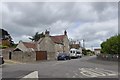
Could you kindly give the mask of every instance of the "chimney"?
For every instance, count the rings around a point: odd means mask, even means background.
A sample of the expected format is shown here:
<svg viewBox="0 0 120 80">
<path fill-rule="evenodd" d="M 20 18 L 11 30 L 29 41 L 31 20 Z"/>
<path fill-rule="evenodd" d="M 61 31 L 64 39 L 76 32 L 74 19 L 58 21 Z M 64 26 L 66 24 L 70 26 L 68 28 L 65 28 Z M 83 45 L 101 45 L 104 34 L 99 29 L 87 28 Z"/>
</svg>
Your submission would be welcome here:
<svg viewBox="0 0 120 80">
<path fill-rule="evenodd" d="M 67 31 L 65 29 L 64 34 L 65 35 L 67 35 Z"/>
<path fill-rule="evenodd" d="M 50 32 L 46 30 L 45 32 L 45 36 L 49 36 L 49 34 Z"/>
</svg>

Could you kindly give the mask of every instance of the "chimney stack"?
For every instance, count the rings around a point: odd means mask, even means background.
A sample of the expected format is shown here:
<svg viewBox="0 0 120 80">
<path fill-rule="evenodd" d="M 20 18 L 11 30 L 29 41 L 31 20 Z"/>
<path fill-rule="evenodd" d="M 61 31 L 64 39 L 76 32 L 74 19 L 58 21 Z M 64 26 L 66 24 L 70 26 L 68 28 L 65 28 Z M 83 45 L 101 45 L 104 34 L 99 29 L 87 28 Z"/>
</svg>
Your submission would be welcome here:
<svg viewBox="0 0 120 80">
<path fill-rule="evenodd" d="M 49 36 L 50 32 L 46 30 L 45 32 L 45 36 Z"/>
<path fill-rule="evenodd" d="M 64 34 L 65 35 L 67 35 L 67 31 L 65 29 Z"/>
</svg>

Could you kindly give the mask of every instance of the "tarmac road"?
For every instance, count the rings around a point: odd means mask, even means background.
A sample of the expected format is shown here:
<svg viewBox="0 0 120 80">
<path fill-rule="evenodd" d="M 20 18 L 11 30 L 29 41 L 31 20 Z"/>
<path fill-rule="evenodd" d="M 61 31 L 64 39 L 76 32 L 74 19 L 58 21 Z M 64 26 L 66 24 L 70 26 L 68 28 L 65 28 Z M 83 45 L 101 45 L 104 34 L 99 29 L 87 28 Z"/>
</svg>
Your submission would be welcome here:
<svg viewBox="0 0 120 80">
<path fill-rule="evenodd" d="M 83 57 L 79 59 L 74 59 L 63 61 L 46 61 L 44 62 L 38 61 L 34 63 L 24 64 L 4 64 L 2 68 L 2 77 L 5 78 L 21 78 L 34 71 L 38 71 L 38 77 L 41 78 L 118 78 L 118 64 L 117 62 L 113 62 L 98 60 L 97 61 L 96 56 L 86 56 L 88 57 Z"/>
</svg>

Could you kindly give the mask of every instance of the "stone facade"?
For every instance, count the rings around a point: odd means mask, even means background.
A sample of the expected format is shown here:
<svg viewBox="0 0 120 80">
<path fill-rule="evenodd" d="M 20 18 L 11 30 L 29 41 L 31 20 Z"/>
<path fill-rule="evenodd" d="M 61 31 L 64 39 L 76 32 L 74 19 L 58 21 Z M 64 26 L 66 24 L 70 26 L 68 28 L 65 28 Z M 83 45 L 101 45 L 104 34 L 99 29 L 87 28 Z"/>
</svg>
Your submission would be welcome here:
<svg viewBox="0 0 120 80">
<path fill-rule="evenodd" d="M 53 36 L 49 35 L 49 31 L 46 31 L 45 33 L 45 37 L 41 38 L 40 39 L 38 42 L 24 42 L 20 41 L 17 46 L 12 52 L 12 56 L 11 54 L 13 60 L 26 62 L 27 60 L 34 61 L 36 57 L 35 52 L 38 51 L 46 51 L 47 53 L 47 60 L 53 60 L 55 59 L 58 52 L 64 52 L 69 53 L 69 42 L 66 30 L 63 35 L 59 35 Z M 9 51 L 5 51 L 4 53 L 4 57 L 7 59 L 9 59 Z"/>
<path fill-rule="evenodd" d="M 49 35 L 49 31 L 45 32 L 45 37 L 41 38 L 38 42 L 37 44 L 37 48 L 40 52 L 42 50 L 43 51 L 47 51 L 47 56 L 48 54 L 47 58 L 48 56 L 48 60 L 53 59 L 55 59 L 55 57 L 58 51 L 59 52 L 64 52 L 69 53 L 69 41 L 67 35 L 68 34 L 64 32 L 64 35 L 60 35 L 52 36 Z"/>
<path fill-rule="evenodd" d="M 17 48 L 24 52 L 27 51 L 29 50 L 27 49 L 29 48 L 25 47 L 25 45 L 21 42 L 20 41 L 16 48 L 17 50 Z"/>
<path fill-rule="evenodd" d="M 11 60 L 13 60 L 21 62 L 29 62 L 36 61 L 36 52 L 32 51 L 33 52 L 29 52 L 17 51 L 11 51 L 11 59 L 10 58 L 10 51 L 6 50 L 2 50 L 2 57 L 3 55 L 4 59 Z"/>
<path fill-rule="evenodd" d="M 36 51 L 36 43 L 32 42 L 24 42 L 20 41 L 17 46 L 15 50 L 19 49 L 21 51 L 25 52 L 29 52 Z"/>
</svg>

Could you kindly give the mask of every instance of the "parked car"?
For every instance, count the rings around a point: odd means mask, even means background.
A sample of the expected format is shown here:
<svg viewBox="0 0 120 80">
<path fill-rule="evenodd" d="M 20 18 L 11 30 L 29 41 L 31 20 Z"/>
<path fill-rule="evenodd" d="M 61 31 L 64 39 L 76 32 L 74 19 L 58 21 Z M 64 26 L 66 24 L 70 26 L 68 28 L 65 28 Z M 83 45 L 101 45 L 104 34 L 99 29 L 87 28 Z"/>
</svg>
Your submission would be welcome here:
<svg viewBox="0 0 120 80">
<path fill-rule="evenodd" d="M 69 53 L 59 53 L 57 57 L 57 60 L 70 60 L 71 59 Z"/>
<path fill-rule="evenodd" d="M 5 63 L 4 62 L 3 56 L 0 55 L 0 65 Z"/>
</svg>

